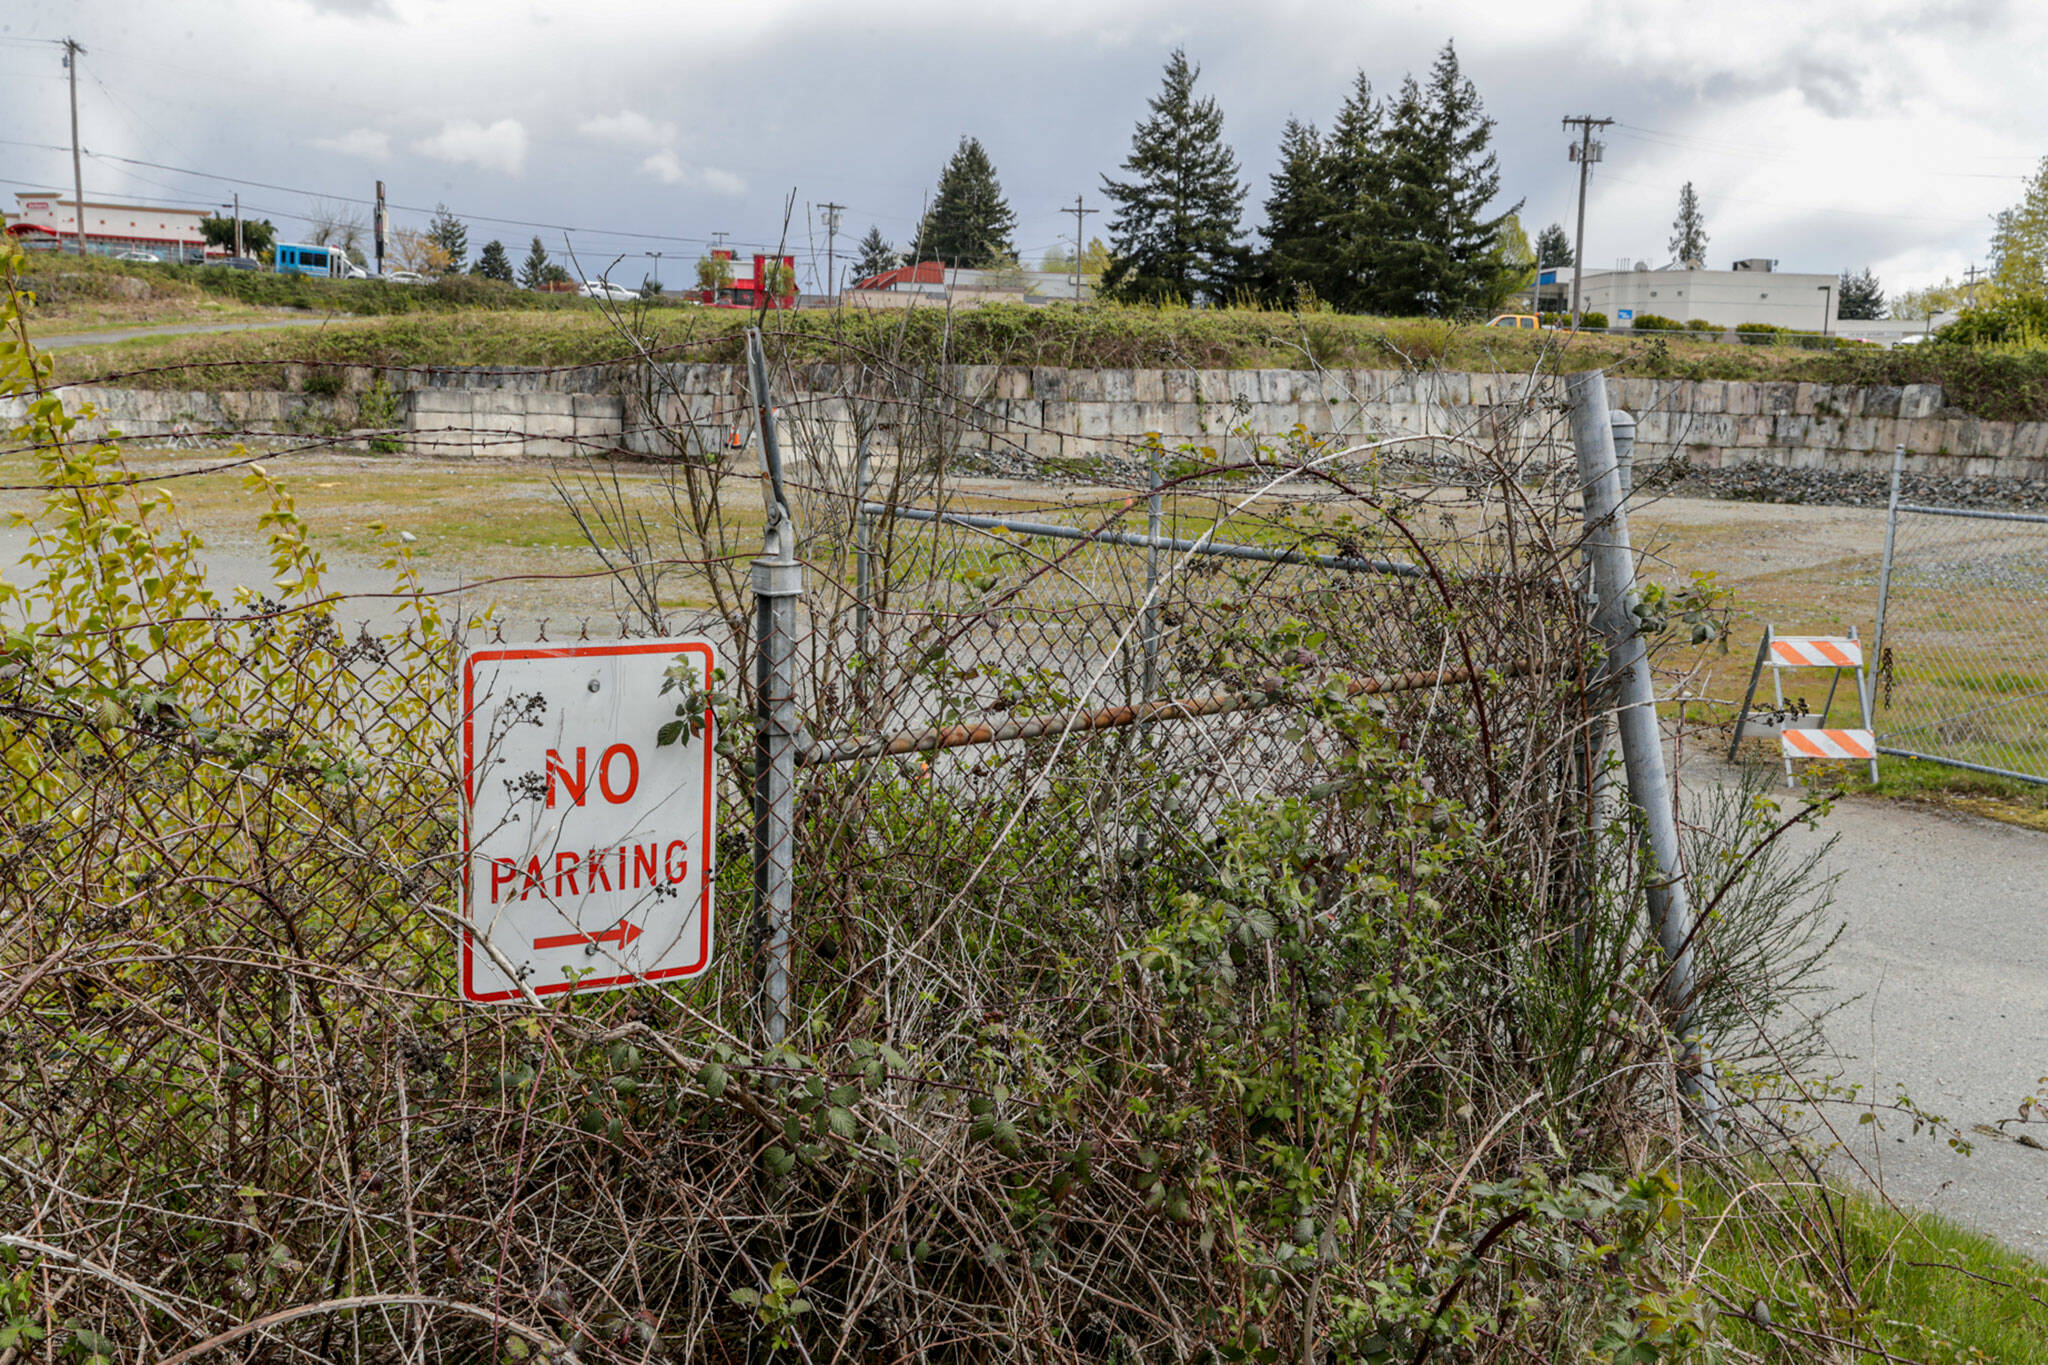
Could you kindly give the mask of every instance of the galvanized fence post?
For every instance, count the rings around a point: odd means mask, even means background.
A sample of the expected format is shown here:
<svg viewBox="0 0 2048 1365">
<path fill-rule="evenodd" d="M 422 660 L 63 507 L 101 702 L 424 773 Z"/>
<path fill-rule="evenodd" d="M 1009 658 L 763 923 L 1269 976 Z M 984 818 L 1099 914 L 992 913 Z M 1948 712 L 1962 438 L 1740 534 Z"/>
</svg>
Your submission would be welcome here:
<svg viewBox="0 0 2048 1365">
<path fill-rule="evenodd" d="M 794 661 L 802 569 L 795 555 L 796 530 L 787 503 L 762 340 L 757 329 L 748 332 L 749 373 L 768 478 L 770 502 L 762 552 L 751 564 L 751 583 L 755 604 L 756 686 L 756 733 L 753 805 L 754 934 L 759 955 L 761 1032 L 768 1047 L 779 1046 L 789 1034 L 793 895 L 794 779 L 798 730 Z"/>
<path fill-rule="evenodd" d="M 1606 641 L 1607 657 L 1604 679 L 1613 691 L 1615 718 L 1631 801 L 1640 815 L 1650 871 L 1646 890 L 1652 926 L 1666 960 L 1663 1000 L 1682 1050 L 1681 1084 L 1694 1096 L 1710 1133 L 1718 1125 L 1719 1093 L 1694 1027 L 1696 1018 L 1692 936 L 1694 931 L 1646 641 L 1635 618 L 1634 564 L 1603 374 L 1595 370 L 1567 377 L 1571 427 L 1583 504 L 1587 552 L 1598 597 L 1593 625 Z"/>
</svg>

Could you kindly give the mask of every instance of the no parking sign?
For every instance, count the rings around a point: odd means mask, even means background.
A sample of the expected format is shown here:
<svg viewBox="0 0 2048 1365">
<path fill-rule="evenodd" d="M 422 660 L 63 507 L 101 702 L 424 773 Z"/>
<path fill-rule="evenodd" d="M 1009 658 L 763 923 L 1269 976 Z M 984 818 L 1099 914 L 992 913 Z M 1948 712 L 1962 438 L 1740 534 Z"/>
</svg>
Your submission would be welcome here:
<svg viewBox="0 0 2048 1365">
<path fill-rule="evenodd" d="M 464 782 L 461 975 L 463 999 L 485 1004 L 521 998 L 522 986 L 540 995 L 619 988 L 689 977 L 706 969 L 713 949 L 712 861 L 716 809 L 710 711 L 699 733 L 659 746 L 656 735 L 675 718 L 678 693 L 661 689 L 671 667 L 685 664 L 690 680 L 708 692 L 717 662 L 714 646 L 701 638 L 591 645 L 490 648 L 469 652 L 461 667 L 461 759 Z"/>
</svg>

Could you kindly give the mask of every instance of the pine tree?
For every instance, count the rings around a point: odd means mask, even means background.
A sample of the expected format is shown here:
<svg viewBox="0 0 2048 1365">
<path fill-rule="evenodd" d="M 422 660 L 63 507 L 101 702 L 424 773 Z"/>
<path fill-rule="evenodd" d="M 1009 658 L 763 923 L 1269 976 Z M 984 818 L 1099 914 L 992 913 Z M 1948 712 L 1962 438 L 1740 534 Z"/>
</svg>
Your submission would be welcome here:
<svg viewBox="0 0 2048 1365">
<path fill-rule="evenodd" d="M 1536 249 L 1539 268 L 1551 268 L 1571 265 L 1573 258 L 1573 250 L 1570 238 L 1561 224 L 1553 223 L 1542 230 L 1537 238 Z"/>
<path fill-rule="evenodd" d="M 1279 169 L 1270 176 L 1271 192 L 1264 205 L 1266 222 L 1259 232 L 1267 244 L 1260 263 L 1260 284 L 1267 297 L 1281 306 L 1295 306 L 1311 299 L 1332 302 L 1328 234 L 1333 204 L 1329 190 L 1327 158 L 1322 137 L 1314 126 L 1290 118 L 1284 127 L 1279 150 Z"/>
<path fill-rule="evenodd" d="M 548 280 L 549 258 L 539 235 L 532 239 L 530 250 L 520 269 L 518 281 L 524 288 L 531 290 L 539 289 Z"/>
<path fill-rule="evenodd" d="M 501 241 L 492 240 L 483 247 L 471 273 L 479 277 L 511 283 L 515 276 L 507 251 Z"/>
<path fill-rule="evenodd" d="M 1866 266 L 1860 273 L 1852 274 L 1845 268 L 1838 284 L 1836 317 L 1845 320 L 1876 320 L 1884 317 L 1886 300 L 1878 278 Z"/>
<path fill-rule="evenodd" d="M 1703 268 L 1708 239 L 1698 198 L 1692 182 L 1688 181 L 1682 187 L 1679 202 L 1678 214 L 1673 223 L 1673 235 L 1669 242 L 1669 249 L 1680 266 L 1687 268 Z"/>
<path fill-rule="evenodd" d="M 1325 295 L 1335 306 L 1346 311 L 1368 311 L 1375 305 L 1388 242 L 1391 180 L 1385 110 L 1362 70 L 1338 113 L 1325 151 L 1332 212 L 1324 245 L 1329 257 L 1331 278 Z"/>
<path fill-rule="evenodd" d="M 1131 152 L 1122 165 L 1130 180 L 1103 179 L 1104 193 L 1120 207 L 1110 221 L 1115 261 L 1102 281 L 1105 292 L 1128 299 L 1222 302 L 1245 279 L 1247 254 L 1239 242 L 1242 201 L 1247 189 L 1238 182 L 1236 157 L 1222 139 L 1222 115 L 1213 98 L 1195 98 L 1194 87 L 1199 72 L 1177 48 L 1166 65 L 1162 91 L 1149 102 L 1152 113 L 1134 130 Z"/>
<path fill-rule="evenodd" d="M 465 225 L 455 217 L 445 204 L 437 204 L 434 217 L 426 235 L 428 240 L 441 248 L 448 256 L 447 270 L 459 273 L 464 267 L 467 250 L 467 230 Z"/>
<path fill-rule="evenodd" d="M 878 227 L 872 226 L 858 244 L 858 255 L 853 267 L 852 278 L 856 281 L 866 280 L 896 267 L 899 260 L 898 254 L 883 237 Z"/>
<path fill-rule="evenodd" d="M 1016 219 L 1004 198 L 993 165 L 978 140 L 964 135 L 953 157 L 941 173 L 933 201 L 919 229 L 915 251 L 919 260 L 936 260 L 957 268 L 985 268 L 1010 261 L 1015 255 L 1012 239 Z"/>
<path fill-rule="evenodd" d="M 1370 308 L 1384 313 L 1452 316 L 1480 309 L 1496 285 L 1500 268 L 1497 247 L 1501 224 L 1521 207 L 1521 200 L 1488 217 L 1499 188 L 1497 161 L 1489 146 L 1492 127 L 1473 84 L 1462 76 L 1453 43 L 1445 43 L 1425 87 L 1409 77 L 1385 121 L 1386 167 L 1390 186 L 1381 252 L 1383 260 L 1371 279 Z"/>
</svg>

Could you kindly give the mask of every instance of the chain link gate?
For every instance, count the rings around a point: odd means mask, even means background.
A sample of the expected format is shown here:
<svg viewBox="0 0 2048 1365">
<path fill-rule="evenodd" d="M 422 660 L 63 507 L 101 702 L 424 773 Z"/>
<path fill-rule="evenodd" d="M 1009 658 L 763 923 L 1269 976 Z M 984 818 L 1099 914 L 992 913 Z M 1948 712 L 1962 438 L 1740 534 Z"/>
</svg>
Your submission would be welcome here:
<svg viewBox="0 0 2048 1365">
<path fill-rule="evenodd" d="M 1894 457 L 1871 684 L 1880 752 L 2030 782 L 2048 785 L 2048 515 L 1902 504 L 1899 493 L 1904 451 Z"/>
</svg>

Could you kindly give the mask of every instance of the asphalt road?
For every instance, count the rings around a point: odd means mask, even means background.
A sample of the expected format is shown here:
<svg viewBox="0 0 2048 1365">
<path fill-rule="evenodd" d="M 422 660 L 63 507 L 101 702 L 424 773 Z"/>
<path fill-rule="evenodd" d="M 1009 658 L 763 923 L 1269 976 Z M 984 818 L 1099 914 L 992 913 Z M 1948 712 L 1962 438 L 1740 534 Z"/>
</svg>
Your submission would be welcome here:
<svg viewBox="0 0 2048 1365">
<path fill-rule="evenodd" d="M 96 331 L 87 333 L 32 335 L 31 340 L 37 348 L 45 350 L 96 344 L 107 344 L 149 337 L 285 328 L 321 325 L 331 320 L 328 314 L 265 321 L 253 321 L 205 324 L 171 324 Z"/>
<path fill-rule="evenodd" d="M 1833 917 L 1846 925 L 1827 970 L 1830 985 L 1848 1004 L 1831 1017 L 1826 1033 L 1835 1056 L 1822 1065 L 1882 1104 L 1902 1086 L 1917 1106 L 1942 1116 L 1974 1146 L 1967 1157 L 1926 1132 L 1914 1136 L 1910 1118 L 1882 1112 L 1878 1125 L 1859 1125 L 1847 1110 L 1831 1111 L 1846 1148 L 1837 1165 L 1856 1163 L 1894 1200 L 1940 1212 L 2042 1259 L 2048 1259 L 2048 1121 L 2008 1125 L 2004 1139 L 1978 1130 L 2015 1117 L 2021 1100 L 2043 1089 L 2048 1072 L 2048 834 L 1925 806 L 1872 799 L 1842 800 L 1817 832 L 1787 836 L 1809 849 L 1831 833 L 1840 838 L 1828 861 L 1839 875 Z M 2045 1145 L 2039 1150 L 2015 1140 L 2023 1133 Z"/>
</svg>

